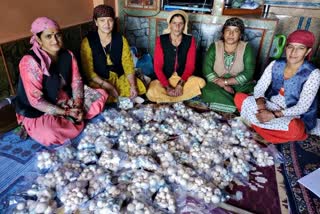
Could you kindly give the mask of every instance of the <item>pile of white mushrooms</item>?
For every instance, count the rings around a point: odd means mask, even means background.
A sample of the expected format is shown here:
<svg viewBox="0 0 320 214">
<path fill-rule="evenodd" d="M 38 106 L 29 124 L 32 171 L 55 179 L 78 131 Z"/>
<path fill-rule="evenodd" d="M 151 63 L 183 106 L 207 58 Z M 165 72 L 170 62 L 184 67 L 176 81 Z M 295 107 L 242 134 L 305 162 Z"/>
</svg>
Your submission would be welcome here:
<svg viewBox="0 0 320 214">
<path fill-rule="evenodd" d="M 181 208 L 177 202 L 181 191 L 206 203 L 218 204 L 230 198 L 225 188 L 238 178 L 249 179 L 249 175 L 254 166 L 270 166 L 274 164 L 273 157 L 261 149 L 257 143 L 251 138 L 250 133 L 240 120 L 234 119 L 227 121 L 221 120 L 221 117 L 213 112 L 198 113 L 181 103 L 170 105 L 143 105 L 134 109 L 130 109 L 131 103 L 123 103 L 122 110 L 110 109 L 105 111 L 99 121 L 95 123 L 88 124 L 84 131 L 82 139 L 75 146 L 75 143 L 64 146 L 54 151 L 44 151 L 39 153 L 37 159 L 37 165 L 39 169 L 39 175 L 31 189 L 25 192 L 29 197 L 17 201 L 14 213 L 56 213 L 58 209 L 63 209 L 65 213 L 72 213 L 77 210 L 84 213 L 92 212 L 101 213 L 177 213 Z"/>
</svg>

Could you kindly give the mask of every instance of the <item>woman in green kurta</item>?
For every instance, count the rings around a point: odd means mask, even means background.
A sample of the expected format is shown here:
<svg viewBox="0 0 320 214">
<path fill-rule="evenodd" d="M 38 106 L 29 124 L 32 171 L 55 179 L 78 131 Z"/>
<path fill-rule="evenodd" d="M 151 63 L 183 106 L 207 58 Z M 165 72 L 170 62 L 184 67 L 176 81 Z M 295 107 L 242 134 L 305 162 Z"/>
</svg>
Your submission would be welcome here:
<svg viewBox="0 0 320 214">
<path fill-rule="evenodd" d="M 203 70 L 204 75 L 207 81 L 207 85 L 202 90 L 202 100 L 208 103 L 210 108 L 217 111 L 231 113 L 235 112 L 236 108 L 233 99 L 236 92 L 252 93 L 254 85 L 253 80 L 252 82 L 255 69 L 255 55 L 251 47 L 248 43 L 241 40 L 244 34 L 244 25 L 241 19 L 234 17 L 226 21 L 223 27 L 221 40 L 215 42 L 210 46 L 205 58 Z"/>
</svg>

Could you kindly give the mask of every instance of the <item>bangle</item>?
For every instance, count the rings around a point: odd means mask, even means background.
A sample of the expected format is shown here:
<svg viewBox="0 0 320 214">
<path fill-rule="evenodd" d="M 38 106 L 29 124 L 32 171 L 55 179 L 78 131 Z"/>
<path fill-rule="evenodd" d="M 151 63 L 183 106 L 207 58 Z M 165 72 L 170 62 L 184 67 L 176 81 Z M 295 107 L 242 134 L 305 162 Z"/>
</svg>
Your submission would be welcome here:
<svg viewBox="0 0 320 214">
<path fill-rule="evenodd" d="M 227 79 L 224 79 L 224 84 L 227 85 L 228 85 L 228 83 Z"/>
</svg>

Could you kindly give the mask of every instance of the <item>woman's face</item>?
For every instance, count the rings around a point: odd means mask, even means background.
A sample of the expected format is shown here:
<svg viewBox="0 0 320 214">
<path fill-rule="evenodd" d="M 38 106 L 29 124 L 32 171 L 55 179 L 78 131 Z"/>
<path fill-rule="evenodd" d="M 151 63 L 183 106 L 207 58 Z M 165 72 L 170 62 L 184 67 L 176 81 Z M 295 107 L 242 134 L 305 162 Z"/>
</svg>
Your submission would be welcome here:
<svg viewBox="0 0 320 214">
<path fill-rule="evenodd" d="M 100 31 L 107 34 L 113 33 L 112 32 L 114 25 L 114 19 L 111 17 L 100 17 L 95 20 L 95 23 L 98 28 L 98 31 Z"/>
<path fill-rule="evenodd" d="M 227 26 L 224 30 L 223 34 L 224 42 L 228 44 L 234 44 L 239 42 L 241 36 L 241 32 L 239 28 L 235 26 Z"/>
<path fill-rule="evenodd" d="M 39 39 L 37 36 L 37 39 L 42 49 L 52 55 L 56 55 L 63 45 L 62 36 L 60 29 L 56 29 L 51 28 L 44 30 L 41 34 Z"/>
<path fill-rule="evenodd" d="M 171 33 L 175 35 L 176 36 L 178 36 L 182 34 L 184 29 L 185 24 L 183 18 L 180 16 L 175 16 L 171 21 L 169 24 Z"/>
<path fill-rule="evenodd" d="M 307 55 L 310 53 L 311 49 L 306 47 L 306 46 L 300 43 L 289 43 L 286 47 L 286 58 L 288 63 L 295 64 L 302 63 Z"/>
</svg>

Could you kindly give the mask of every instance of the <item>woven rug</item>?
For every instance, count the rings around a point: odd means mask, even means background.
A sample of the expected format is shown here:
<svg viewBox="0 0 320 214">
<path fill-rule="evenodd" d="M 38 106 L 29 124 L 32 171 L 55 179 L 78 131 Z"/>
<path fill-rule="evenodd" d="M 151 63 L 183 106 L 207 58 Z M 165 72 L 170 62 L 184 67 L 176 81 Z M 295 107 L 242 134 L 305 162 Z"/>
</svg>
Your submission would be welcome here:
<svg viewBox="0 0 320 214">
<path fill-rule="evenodd" d="M 285 188 L 283 183 L 283 179 L 280 166 L 272 166 L 263 168 L 257 167 L 255 171 L 250 173 L 250 179 L 245 186 L 237 184 L 232 188 L 231 193 L 235 193 L 240 190 L 243 194 L 243 199 L 239 201 L 231 200 L 227 202 L 227 203 L 252 213 L 269 214 L 275 214 L 288 213 L 288 205 Z M 262 179 L 266 183 L 259 183 L 258 181 Z"/>
<path fill-rule="evenodd" d="M 32 185 L 33 179 L 37 177 L 36 157 L 36 153 L 42 150 L 51 150 L 58 146 L 45 147 L 35 141 L 29 137 L 25 140 L 23 140 L 15 133 L 15 129 L 0 136 L 0 202 L 0 214 L 2 214 L 2 208 L 6 206 L 4 203 L 8 200 L 5 200 L 6 197 L 15 193 L 23 191 L 24 188 L 28 188 Z M 83 132 L 78 136 L 72 140 L 72 144 L 76 145 L 80 140 L 83 136 Z M 100 120 L 104 120 L 102 116 L 98 115 L 98 116 L 89 121 L 89 123 L 95 123 Z"/>
<path fill-rule="evenodd" d="M 302 213 L 315 214 L 320 213 L 320 198 L 318 197 L 306 188 L 297 182 L 300 178 L 306 175 L 319 168 L 320 168 L 320 138 L 315 136 L 311 136 L 305 141 L 301 142 L 297 142 L 280 145 L 279 144 L 278 149 L 284 154 L 285 160 L 285 164 L 282 165 L 283 174 L 290 206 L 291 212 L 295 214 Z M 320 177 L 319 180 L 320 183 Z"/>
</svg>

